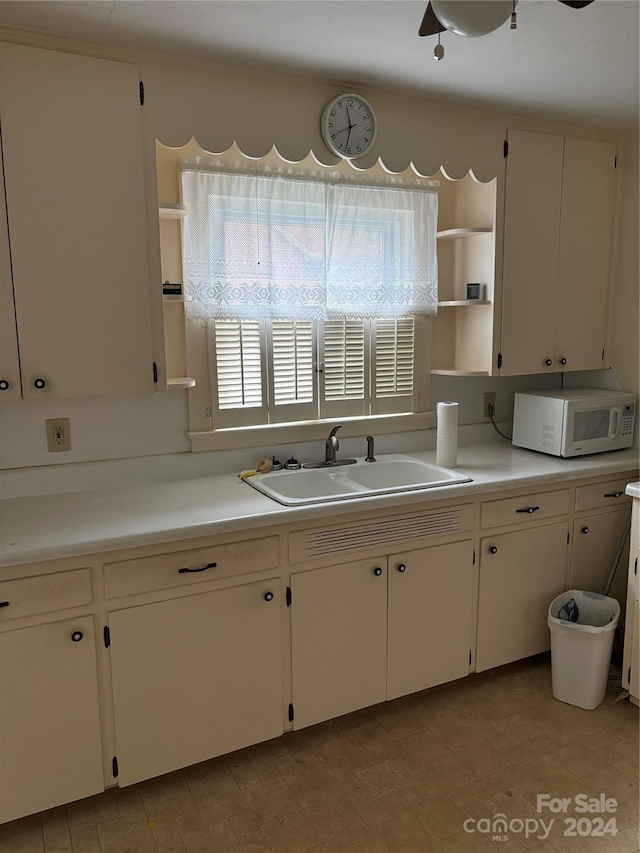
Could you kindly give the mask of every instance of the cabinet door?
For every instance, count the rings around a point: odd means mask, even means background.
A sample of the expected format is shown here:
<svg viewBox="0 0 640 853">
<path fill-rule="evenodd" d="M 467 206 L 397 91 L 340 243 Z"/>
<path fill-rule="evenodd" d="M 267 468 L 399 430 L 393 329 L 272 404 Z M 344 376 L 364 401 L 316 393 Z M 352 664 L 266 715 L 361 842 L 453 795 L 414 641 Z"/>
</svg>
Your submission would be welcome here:
<svg viewBox="0 0 640 853">
<path fill-rule="evenodd" d="M 135 67 L 122 63 L 4 43 L 0 50 L 2 80 L 1 103 L 5 180 L 24 397 L 69 396 L 149 392 L 153 390 L 153 364 L 138 72 Z M 38 391 L 33 384 L 36 378 L 45 379 L 45 387 Z"/>
<path fill-rule="evenodd" d="M 577 589 L 603 594 L 630 510 L 625 508 L 614 512 L 584 516 L 574 521 L 570 587 Z M 628 565 L 628 553 L 626 549 L 621 557 L 616 579 L 626 583 L 626 574 L 620 567 Z M 612 589 L 613 597 L 620 598 Z"/>
<path fill-rule="evenodd" d="M 550 648 L 550 636 L 547 620 L 548 607 L 554 597 L 566 589 L 566 578 L 568 547 L 568 525 L 564 522 L 483 538 L 481 543 L 477 653 L 477 672 L 546 651 Z"/>
<path fill-rule="evenodd" d="M 21 389 L 14 301 L 9 248 L 4 187 L 0 187 L 0 400 L 21 398 Z M 1 137 L 0 139 L 0 167 L 2 158 Z"/>
<path fill-rule="evenodd" d="M 465 541 L 389 556 L 388 608 L 388 651 L 387 698 L 392 699 L 468 675 L 470 667 L 469 655 L 472 644 L 473 570 L 473 550 L 471 542 Z"/>
<path fill-rule="evenodd" d="M 291 610 L 292 632 L 294 727 L 297 729 L 384 701 L 386 697 L 387 610 L 386 558 L 355 562 L 296 574 L 291 576 L 292 604 Z"/>
<path fill-rule="evenodd" d="M 0 823 L 101 792 L 104 786 L 100 731 L 94 627 L 92 617 L 88 616 L 0 633 Z"/>
<path fill-rule="evenodd" d="M 127 785 L 283 734 L 283 708 L 281 660 L 281 600 L 279 579 L 273 579 L 117 611 L 109 615 L 116 737 L 120 785 Z"/>
<path fill-rule="evenodd" d="M 581 139 L 565 138 L 559 251 L 558 260 L 558 327 L 555 369 L 574 370 L 598 369 L 606 366 L 602 356 L 606 345 L 609 291 L 612 257 L 612 235 L 615 199 L 615 146 L 609 143 Z M 566 364 L 562 366 L 560 359 L 566 359 Z"/>
<path fill-rule="evenodd" d="M 503 358 L 501 375 L 512 375 L 553 372 L 553 364 L 546 366 L 547 359 L 553 362 L 555 353 L 559 231 L 562 190 L 563 137 L 509 130 L 509 149 L 506 168 L 502 328 L 501 351 Z"/>
</svg>

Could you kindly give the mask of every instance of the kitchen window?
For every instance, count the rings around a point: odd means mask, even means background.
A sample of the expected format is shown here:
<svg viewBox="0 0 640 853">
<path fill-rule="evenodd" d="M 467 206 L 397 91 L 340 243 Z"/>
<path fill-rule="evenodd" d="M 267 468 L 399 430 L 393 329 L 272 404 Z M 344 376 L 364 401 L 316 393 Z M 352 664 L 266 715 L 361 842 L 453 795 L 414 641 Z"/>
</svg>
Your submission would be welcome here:
<svg viewBox="0 0 640 853">
<path fill-rule="evenodd" d="M 183 251 L 187 320 L 206 324 L 212 391 L 214 429 L 223 429 L 422 412 L 428 395 L 428 362 L 422 354 L 428 349 L 429 317 L 437 307 L 437 261 L 436 256 L 437 184 L 419 179 L 346 177 L 342 174 L 258 166 L 254 161 L 236 170 L 200 159 L 182 164 L 182 195 L 189 212 L 184 228 Z"/>
</svg>

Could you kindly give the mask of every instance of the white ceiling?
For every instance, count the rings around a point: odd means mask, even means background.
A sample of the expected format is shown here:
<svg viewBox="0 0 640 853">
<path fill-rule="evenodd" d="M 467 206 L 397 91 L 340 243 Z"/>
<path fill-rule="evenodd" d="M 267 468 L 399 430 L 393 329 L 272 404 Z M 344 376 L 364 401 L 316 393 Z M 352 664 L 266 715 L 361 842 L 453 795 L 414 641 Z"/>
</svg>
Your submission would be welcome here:
<svg viewBox="0 0 640 853">
<path fill-rule="evenodd" d="M 435 37 L 419 38 L 417 33 L 427 0 L 174 0 L 29 0 L 0 2 L 0 24 L 9 25 L 186 53 L 217 60 L 314 74 L 343 85 L 401 88 L 436 98 L 576 124 L 622 130 L 637 129 L 639 98 L 639 0 L 598 0 L 582 10 L 573 10 L 554 0 L 519 0 L 517 30 L 512 32 L 507 24 L 488 36 L 472 39 L 443 34 L 446 58 L 437 64 L 432 58 Z"/>
</svg>

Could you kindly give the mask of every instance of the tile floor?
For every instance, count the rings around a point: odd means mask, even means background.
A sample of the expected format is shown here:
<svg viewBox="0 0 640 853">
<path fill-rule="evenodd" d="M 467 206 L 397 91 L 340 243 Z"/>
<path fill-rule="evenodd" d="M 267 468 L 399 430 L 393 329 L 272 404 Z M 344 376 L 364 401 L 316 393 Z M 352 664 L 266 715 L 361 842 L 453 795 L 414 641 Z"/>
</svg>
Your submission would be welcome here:
<svg viewBox="0 0 640 853">
<path fill-rule="evenodd" d="M 541 656 L 355 713 L 125 789 L 114 790 L 0 827 L 0 853 L 172 853 L 411 853 L 489 853 L 534 850 L 538 853 L 635 853 L 639 850 L 638 709 L 624 701 L 613 704 L 614 690 L 596 711 L 583 711 L 552 699 L 548 656 Z M 564 798 L 605 796 L 617 799 L 617 834 L 592 835 L 598 814 L 575 814 L 577 836 L 564 835 L 566 814 L 536 813 L 536 795 L 545 793 Z M 495 836 L 464 831 L 463 823 L 492 818 L 499 813 L 509 822 L 506 835 L 499 825 Z M 547 838 L 542 842 L 538 823 L 528 838 L 521 821 L 557 818 Z"/>
</svg>

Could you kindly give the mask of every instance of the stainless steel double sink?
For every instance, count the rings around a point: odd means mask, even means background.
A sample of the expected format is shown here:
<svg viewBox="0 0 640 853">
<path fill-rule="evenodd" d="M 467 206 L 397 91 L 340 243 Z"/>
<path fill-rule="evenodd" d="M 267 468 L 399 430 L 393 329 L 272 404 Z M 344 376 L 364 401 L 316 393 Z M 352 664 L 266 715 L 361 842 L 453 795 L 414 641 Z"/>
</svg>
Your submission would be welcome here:
<svg viewBox="0 0 640 853">
<path fill-rule="evenodd" d="M 295 470 L 286 470 L 256 475 L 244 480 L 251 486 L 276 501 L 287 506 L 305 505 L 329 501 L 345 500 L 404 491 L 424 489 L 472 481 L 466 475 L 400 454 L 379 455 L 375 462 L 358 461 L 352 465 Z"/>
</svg>

